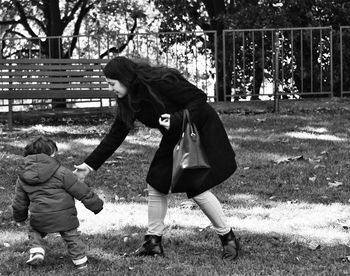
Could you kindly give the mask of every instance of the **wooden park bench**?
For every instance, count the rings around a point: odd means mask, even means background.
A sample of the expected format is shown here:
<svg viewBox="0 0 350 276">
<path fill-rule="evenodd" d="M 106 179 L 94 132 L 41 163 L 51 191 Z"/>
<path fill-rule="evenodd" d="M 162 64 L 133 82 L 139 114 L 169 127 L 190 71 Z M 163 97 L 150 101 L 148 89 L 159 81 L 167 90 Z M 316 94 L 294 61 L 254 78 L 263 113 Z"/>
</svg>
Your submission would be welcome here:
<svg viewBox="0 0 350 276">
<path fill-rule="evenodd" d="M 102 72 L 102 66 L 106 64 L 107 60 L 99 59 L 0 59 L 0 99 L 6 99 L 10 101 L 16 99 L 91 99 L 114 98 L 114 94 L 107 90 L 109 89 Z M 10 103 L 9 108 L 8 121 L 10 129 L 12 128 L 13 112 Z"/>
</svg>

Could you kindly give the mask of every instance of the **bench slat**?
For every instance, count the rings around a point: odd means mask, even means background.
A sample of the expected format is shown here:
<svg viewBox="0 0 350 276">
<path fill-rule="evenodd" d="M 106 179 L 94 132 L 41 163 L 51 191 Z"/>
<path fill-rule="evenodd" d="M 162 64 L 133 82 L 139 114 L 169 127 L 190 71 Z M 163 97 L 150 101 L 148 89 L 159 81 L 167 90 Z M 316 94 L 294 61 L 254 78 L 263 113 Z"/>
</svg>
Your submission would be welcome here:
<svg viewBox="0 0 350 276">
<path fill-rule="evenodd" d="M 91 64 L 74 64 L 76 65 L 70 64 L 53 64 L 55 65 L 50 64 L 40 65 L 42 64 L 35 65 L 37 64 L 28 64 L 23 65 L 0 65 L 0 70 L 10 70 L 14 71 L 19 70 L 49 70 L 47 71 L 56 70 L 76 70 L 80 71 L 93 70 L 101 71 L 102 69 L 101 64 L 95 64 L 97 65 Z"/>
<path fill-rule="evenodd" d="M 36 76 L 86 76 L 104 76 L 103 72 L 101 71 L 50 71 L 49 73 L 46 71 L 29 71 L 31 72 L 25 71 L 10 71 L 12 72 L 6 71 L 1 71 L 0 69 L 0 82 L 1 80 L 1 76 L 31 76 L 29 77 Z"/>
<path fill-rule="evenodd" d="M 27 89 L 44 89 L 63 88 L 73 88 L 77 89 L 82 88 L 102 88 L 107 89 L 109 85 L 98 83 L 99 84 L 89 83 L 83 83 L 77 84 L 67 82 L 69 83 L 53 84 L 41 84 L 43 83 L 35 84 L 10 84 L 6 85 L 0 83 L 0 91 L 6 89 L 12 90 Z"/>
<path fill-rule="evenodd" d="M 33 77 L 16 77 L 0 78 L 0 83 L 11 83 L 15 82 L 22 83 L 34 83 L 32 82 L 39 83 L 49 83 L 56 82 L 60 83 L 79 82 L 99 82 L 101 83 L 106 82 L 105 78 L 101 77 L 85 77 L 73 76 L 57 77 L 37 77 L 31 76 Z M 6 85 L 8 84 L 3 84 Z"/>
<path fill-rule="evenodd" d="M 50 99 L 55 98 L 76 99 L 80 99 L 86 98 L 90 99 L 103 98 L 115 98 L 115 95 L 111 92 L 107 90 L 96 91 L 92 90 L 76 90 L 72 91 L 68 90 L 52 90 L 48 91 L 28 90 L 18 90 L 14 91 L 0 91 L 0 99 Z"/>
<path fill-rule="evenodd" d="M 102 66 L 106 64 L 109 60 L 97 59 L 21 59 L 16 60 L 0 59 L 0 99 L 48 99 L 53 98 L 80 99 L 101 98 L 115 98 L 114 94 L 108 90 L 108 85 L 105 80 L 102 70 Z"/>
<path fill-rule="evenodd" d="M 50 63 L 55 64 L 53 63 L 59 64 L 63 63 L 70 64 L 76 64 L 89 63 L 87 64 L 95 63 L 104 64 L 108 62 L 110 60 L 104 59 L 1 59 L 0 57 L 0 64 L 45 64 Z"/>
</svg>

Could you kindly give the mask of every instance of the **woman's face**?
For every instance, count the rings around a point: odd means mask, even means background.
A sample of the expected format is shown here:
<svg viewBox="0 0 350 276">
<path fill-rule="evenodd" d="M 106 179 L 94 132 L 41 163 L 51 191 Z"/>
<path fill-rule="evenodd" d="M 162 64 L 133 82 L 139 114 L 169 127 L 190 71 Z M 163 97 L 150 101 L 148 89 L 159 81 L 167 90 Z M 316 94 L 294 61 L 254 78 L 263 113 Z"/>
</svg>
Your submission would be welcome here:
<svg viewBox="0 0 350 276">
<path fill-rule="evenodd" d="M 126 96 L 127 94 L 127 87 L 119 81 L 117 80 L 106 78 L 106 80 L 109 86 L 109 90 L 113 92 L 118 98 L 122 98 Z"/>
</svg>

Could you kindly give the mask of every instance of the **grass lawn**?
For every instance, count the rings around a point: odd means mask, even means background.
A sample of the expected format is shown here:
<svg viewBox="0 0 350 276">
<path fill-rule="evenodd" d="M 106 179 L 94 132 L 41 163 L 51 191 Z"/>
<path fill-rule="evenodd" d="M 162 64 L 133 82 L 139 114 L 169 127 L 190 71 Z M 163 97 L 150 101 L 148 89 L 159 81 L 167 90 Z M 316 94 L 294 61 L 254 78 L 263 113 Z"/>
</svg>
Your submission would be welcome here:
<svg viewBox="0 0 350 276">
<path fill-rule="evenodd" d="M 111 158 L 96 172 L 91 173 L 85 181 L 105 200 L 105 209 L 96 216 L 77 202 L 78 214 L 81 223 L 80 230 L 88 247 L 89 267 L 83 275 L 350 275 L 350 158 L 350 100 L 334 100 L 303 102 L 282 102 L 280 114 L 270 113 L 271 103 L 215 105 L 223 121 L 236 154 L 239 167 L 233 176 L 213 190 L 220 200 L 230 223 L 240 238 L 243 249 L 240 257 L 232 263 L 224 263 L 220 257 L 221 250 L 219 241 L 208 220 L 195 205 L 182 194 L 171 195 L 164 238 L 165 257 L 136 258 L 127 256 L 141 244 L 147 223 L 146 184 L 144 180 L 151 160 L 161 137 L 157 131 L 138 126 Z M 0 128 L 0 275 L 72 275 L 76 273 L 59 236 L 51 233 L 47 238 L 47 254 L 44 264 L 33 268 L 25 264 L 28 257 L 26 228 L 17 226 L 12 220 L 11 203 L 14 193 L 14 185 L 24 145 L 38 135 L 46 135 L 58 142 L 60 163 L 72 169 L 74 164 L 79 164 L 94 149 L 110 126 L 111 118 L 89 121 L 75 117 L 68 123 L 67 119 L 58 122 L 45 120 L 34 124 L 17 123 L 13 132 Z"/>
</svg>

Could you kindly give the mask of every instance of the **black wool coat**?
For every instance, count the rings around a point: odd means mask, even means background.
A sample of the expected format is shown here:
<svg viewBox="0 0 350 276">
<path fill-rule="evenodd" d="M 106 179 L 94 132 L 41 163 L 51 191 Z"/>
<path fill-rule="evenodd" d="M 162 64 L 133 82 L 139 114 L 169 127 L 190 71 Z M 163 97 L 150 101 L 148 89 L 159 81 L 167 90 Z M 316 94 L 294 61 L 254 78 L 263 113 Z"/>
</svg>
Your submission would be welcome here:
<svg viewBox="0 0 350 276">
<path fill-rule="evenodd" d="M 196 124 L 201 140 L 202 145 L 206 152 L 211 168 L 210 172 L 207 177 L 200 186 L 195 188 L 188 183 L 186 188 L 183 192 L 187 193 L 188 197 L 193 197 L 221 183 L 234 173 L 237 167 L 235 159 L 235 154 L 230 143 L 223 125 L 217 113 L 207 102 L 207 97 L 205 93 L 182 77 L 179 81 L 171 82 L 166 80 L 155 82 L 151 84 L 153 90 L 163 103 L 163 106 L 151 97 L 142 83 L 136 81 L 131 88 L 140 100 L 135 119 L 149 127 L 159 129 L 163 136 L 150 166 L 146 179 L 147 183 L 160 192 L 167 194 L 169 191 L 171 183 L 173 150 L 181 135 L 183 109 L 188 109 L 192 120 Z M 94 151 L 83 161 L 95 170 L 96 170 L 109 158 L 125 139 L 130 130 L 120 118 L 116 116 L 115 120 L 109 131 Z M 158 119 L 162 113 L 167 113 L 171 114 L 170 121 L 170 129 L 167 130 L 159 124 Z"/>
</svg>

